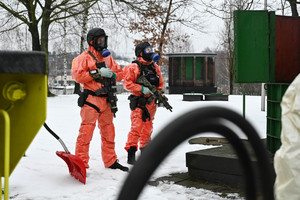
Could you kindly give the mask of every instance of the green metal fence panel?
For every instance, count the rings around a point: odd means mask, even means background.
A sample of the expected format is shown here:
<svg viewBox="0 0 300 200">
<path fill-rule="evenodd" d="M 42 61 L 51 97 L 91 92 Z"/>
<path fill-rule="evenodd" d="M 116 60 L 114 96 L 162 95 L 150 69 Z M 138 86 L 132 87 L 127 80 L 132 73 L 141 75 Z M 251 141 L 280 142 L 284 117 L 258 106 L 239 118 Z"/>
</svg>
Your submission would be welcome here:
<svg viewBox="0 0 300 200">
<path fill-rule="evenodd" d="M 250 83 L 269 82 L 269 17 L 268 11 L 234 11 L 234 59 L 235 77 L 235 81 L 241 83 Z"/>
<path fill-rule="evenodd" d="M 196 80 L 201 80 L 202 77 L 200 76 L 202 75 L 201 72 L 202 68 L 201 64 L 202 60 L 200 57 L 196 57 L 196 70 L 195 68 L 196 72 Z"/>
<path fill-rule="evenodd" d="M 193 80 L 193 65 L 194 67 L 193 61 L 193 57 L 186 57 L 185 60 L 185 79 L 188 80 Z"/>
<path fill-rule="evenodd" d="M 268 83 L 267 85 L 266 83 L 267 89 L 267 141 L 267 147 L 270 152 L 274 153 L 280 148 L 281 144 L 281 140 L 280 138 L 282 126 L 281 123 L 281 109 L 280 105 L 282 100 L 282 98 L 289 85 L 288 83 Z"/>
</svg>

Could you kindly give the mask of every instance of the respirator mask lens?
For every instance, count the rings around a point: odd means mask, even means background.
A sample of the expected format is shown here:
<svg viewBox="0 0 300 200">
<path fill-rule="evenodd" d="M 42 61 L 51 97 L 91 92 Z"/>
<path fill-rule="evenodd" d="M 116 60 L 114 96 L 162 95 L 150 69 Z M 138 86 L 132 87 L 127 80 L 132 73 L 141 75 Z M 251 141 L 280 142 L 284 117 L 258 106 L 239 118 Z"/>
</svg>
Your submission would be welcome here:
<svg viewBox="0 0 300 200">
<path fill-rule="evenodd" d="M 145 48 L 144 51 L 145 54 L 153 53 L 152 48 L 153 47 L 149 46 Z"/>
<path fill-rule="evenodd" d="M 98 51 L 102 51 L 102 50 L 107 48 L 107 38 L 104 36 L 100 37 L 99 37 L 95 39 L 95 43 L 94 48 Z"/>
</svg>

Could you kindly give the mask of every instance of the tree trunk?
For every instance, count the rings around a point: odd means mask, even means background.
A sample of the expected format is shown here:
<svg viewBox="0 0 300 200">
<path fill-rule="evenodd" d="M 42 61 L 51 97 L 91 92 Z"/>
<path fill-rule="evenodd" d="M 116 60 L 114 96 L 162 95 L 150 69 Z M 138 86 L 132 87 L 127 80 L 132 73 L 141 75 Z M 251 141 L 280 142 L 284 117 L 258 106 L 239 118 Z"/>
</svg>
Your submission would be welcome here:
<svg viewBox="0 0 300 200">
<path fill-rule="evenodd" d="M 52 11 L 51 10 L 51 1 L 45 1 L 45 6 L 43 10 L 42 16 L 41 33 L 41 50 L 45 52 L 46 56 L 46 66 L 47 72 L 49 72 L 49 68 L 48 55 L 49 55 L 48 48 L 48 42 L 49 38 L 48 37 L 49 31 L 49 27 L 51 22 L 50 19 L 50 15 Z M 50 92 L 49 87 L 48 88 L 48 97 L 55 96 L 54 94 Z"/>
<path fill-rule="evenodd" d="M 233 94 L 234 82 L 234 71 L 233 67 L 234 69 L 233 64 L 229 59 L 230 64 L 229 62 L 229 74 L 230 72 L 229 79 L 229 83 L 230 81 L 229 86 L 229 93 L 232 94 Z"/>
<path fill-rule="evenodd" d="M 33 24 L 33 22 L 31 26 L 29 26 L 29 32 L 31 33 L 32 39 L 32 50 L 39 51 L 41 51 L 40 39 L 39 36 L 38 26 L 37 24 Z"/>
<path fill-rule="evenodd" d="M 83 14 L 83 19 L 81 27 L 82 27 L 81 35 L 80 48 L 80 52 L 81 54 L 84 50 L 84 45 L 85 39 L 84 39 L 87 33 L 87 29 L 88 15 L 89 13 L 87 8 L 86 10 Z M 76 82 L 75 83 L 74 94 L 79 94 L 80 92 L 80 84 Z M 90 5 L 86 4 L 82 4 L 87 7 Z"/>
<path fill-rule="evenodd" d="M 172 5 L 172 0 L 170 0 L 169 3 L 169 4 L 166 17 L 165 20 L 163 24 L 163 28 L 161 34 L 159 46 L 158 48 L 160 56 L 162 56 L 163 48 L 163 43 L 165 39 L 165 35 L 167 28 L 168 22 L 169 24 L 169 19 L 171 10 L 173 3 Z"/>
<path fill-rule="evenodd" d="M 299 15 L 298 11 L 297 10 L 297 0 L 288 0 L 289 4 L 290 3 L 292 14 L 292 16 L 298 17 Z"/>
</svg>

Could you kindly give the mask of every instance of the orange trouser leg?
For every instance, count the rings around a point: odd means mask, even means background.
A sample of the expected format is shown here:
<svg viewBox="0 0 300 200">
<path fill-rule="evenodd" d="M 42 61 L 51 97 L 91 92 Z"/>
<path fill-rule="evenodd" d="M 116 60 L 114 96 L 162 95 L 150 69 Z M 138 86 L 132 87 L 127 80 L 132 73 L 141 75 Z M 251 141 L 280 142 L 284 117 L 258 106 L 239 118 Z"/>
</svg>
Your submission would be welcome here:
<svg viewBox="0 0 300 200">
<path fill-rule="evenodd" d="M 76 146 L 75 155 L 82 159 L 86 167 L 88 167 L 89 157 L 89 147 L 91 139 L 92 139 L 93 133 L 99 113 L 94 109 L 86 105 L 84 106 L 83 106 L 80 113 L 82 120 L 82 122 L 79 130 L 79 134 L 77 138 Z"/>
<path fill-rule="evenodd" d="M 109 167 L 116 161 L 117 157 L 117 156 L 115 152 L 115 140 L 114 142 L 115 136 L 115 130 L 113 122 L 113 114 L 110 110 L 110 107 L 106 107 L 108 108 L 101 112 L 98 119 L 98 126 L 100 130 L 101 137 L 102 143 L 101 147 L 102 153 L 102 158 L 105 168 Z"/>
<path fill-rule="evenodd" d="M 140 137 L 140 148 L 142 148 L 144 147 L 150 142 L 152 133 L 153 131 L 153 122 L 157 107 L 153 100 L 153 102 L 152 103 L 148 105 L 148 103 L 146 106 L 150 115 L 151 120 L 149 122 L 147 119 L 147 121 L 143 123 L 143 126 Z"/>
<path fill-rule="evenodd" d="M 131 128 L 129 133 L 128 134 L 128 138 L 125 146 L 125 150 L 128 151 L 128 149 L 132 146 L 134 146 L 138 148 L 138 144 L 142 128 L 143 128 L 142 114 L 142 110 L 140 108 L 136 108 L 136 109 L 131 111 Z"/>
<path fill-rule="evenodd" d="M 140 148 L 144 148 L 147 144 L 148 143 L 150 142 L 152 133 L 153 131 L 153 124 L 152 120 L 150 121 L 148 121 L 144 122 L 142 130 L 140 136 Z"/>
<path fill-rule="evenodd" d="M 127 150 L 132 146 L 136 146 L 138 149 L 138 142 L 140 142 L 140 148 L 141 148 L 145 147 L 148 142 L 150 141 L 153 129 L 153 125 L 154 115 L 155 115 L 157 106 L 156 105 L 153 100 L 152 104 L 147 104 L 146 106 L 150 115 L 151 120 L 149 121 L 143 122 L 142 119 L 142 110 L 139 108 L 134 109 L 136 110 L 131 111 L 131 129 L 128 135 L 128 139 L 125 148 Z"/>
</svg>

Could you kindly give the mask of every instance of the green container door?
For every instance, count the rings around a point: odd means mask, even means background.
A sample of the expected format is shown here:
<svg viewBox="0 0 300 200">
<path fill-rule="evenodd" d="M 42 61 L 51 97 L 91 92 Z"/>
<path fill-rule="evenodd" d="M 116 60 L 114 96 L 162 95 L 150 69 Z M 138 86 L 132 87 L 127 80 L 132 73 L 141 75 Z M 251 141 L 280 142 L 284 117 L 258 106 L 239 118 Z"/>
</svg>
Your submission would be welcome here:
<svg viewBox="0 0 300 200">
<path fill-rule="evenodd" d="M 289 85 L 288 83 L 274 83 L 272 84 L 266 84 L 267 88 L 267 147 L 270 152 L 274 153 L 280 148 L 281 144 L 281 140 L 280 138 L 282 125 L 281 127 L 281 109 L 280 104 L 282 100 L 282 98 Z"/>
<path fill-rule="evenodd" d="M 194 58 L 192 57 L 186 57 L 185 60 L 185 80 L 193 80 L 193 74 L 194 62 Z"/>
<path fill-rule="evenodd" d="M 202 78 L 201 74 L 202 70 L 202 61 L 201 57 L 196 57 L 196 80 L 201 80 Z"/>
<path fill-rule="evenodd" d="M 269 15 L 268 11 L 234 11 L 234 58 L 235 78 L 235 82 L 242 83 L 252 83 L 269 82 L 270 78 L 269 76 L 270 58 L 270 47 L 273 47 L 274 40 L 270 40 L 270 30 L 275 24 L 273 20 L 269 20 Z M 272 11 L 271 15 L 276 15 Z"/>
</svg>

